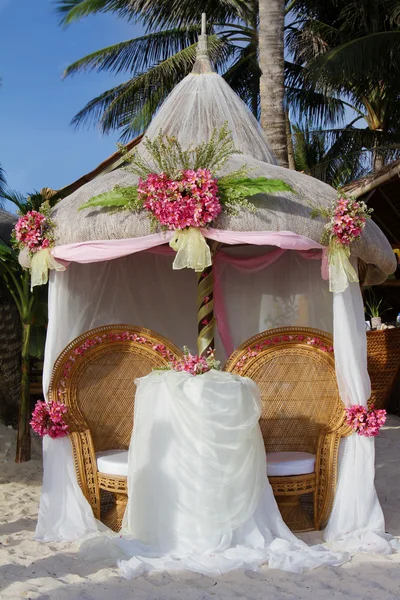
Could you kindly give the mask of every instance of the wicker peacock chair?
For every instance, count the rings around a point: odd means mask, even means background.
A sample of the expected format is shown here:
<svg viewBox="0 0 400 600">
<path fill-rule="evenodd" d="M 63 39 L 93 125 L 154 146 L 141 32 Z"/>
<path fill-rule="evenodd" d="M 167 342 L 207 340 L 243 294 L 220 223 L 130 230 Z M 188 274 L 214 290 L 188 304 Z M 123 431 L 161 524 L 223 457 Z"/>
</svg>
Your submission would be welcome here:
<svg viewBox="0 0 400 600">
<path fill-rule="evenodd" d="M 64 402 L 68 408 L 67 416 L 78 482 L 93 510 L 94 516 L 116 531 L 120 530 L 127 499 L 127 455 L 133 424 L 133 412 L 136 387 L 135 379 L 146 375 L 155 368 L 166 365 L 172 358 L 182 356 L 182 352 L 168 340 L 150 330 L 126 325 L 110 325 L 94 329 L 78 337 L 65 348 L 55 363 L 49 390 L 49 399 Z"/>
<path fill-rule="evenodd" d="M 289 327 L 270 330 L 247 340 L 231 355 L 224 370 L 249 377 L 257 383 L 261 391 L 262 409 L 260 424 L 267 454 L 267 472 L 283 518 L 293 531 L 304 531 L 321 528 L 326 522 L 331 510 L 336 482 L 337 461 L 340 438 L 350 432 L 344 420 L 345 412 L 337 387 L 331 337 L 328 333 L 313 329 Z M 314 494 L 314 514 L 312 520 L 300 503 L 301 495 Z"/>
</svg>

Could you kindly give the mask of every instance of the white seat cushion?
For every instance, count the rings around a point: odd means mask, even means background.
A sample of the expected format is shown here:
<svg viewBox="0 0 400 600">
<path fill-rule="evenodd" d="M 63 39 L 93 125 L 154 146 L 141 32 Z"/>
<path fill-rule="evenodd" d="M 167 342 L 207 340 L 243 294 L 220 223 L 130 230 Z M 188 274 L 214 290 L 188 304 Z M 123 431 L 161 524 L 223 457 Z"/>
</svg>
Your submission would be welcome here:
<svg viewBox="0 0 400 600">
<path fill-rule="evenodd" d="M 274 452 L 266 454 L 267 460 L 267 476 L 287 476 L 309 474 L 313 473 L 315 470 L 316 455 L 304 452 Z"/>
<path fill-rule="evenodd" d="M 108 450 L 96 454 L 97 464 L 97 468 L 100 473 L 118 476 L 128 476 L 128 451 L 120 450 Z"/>
</svg>

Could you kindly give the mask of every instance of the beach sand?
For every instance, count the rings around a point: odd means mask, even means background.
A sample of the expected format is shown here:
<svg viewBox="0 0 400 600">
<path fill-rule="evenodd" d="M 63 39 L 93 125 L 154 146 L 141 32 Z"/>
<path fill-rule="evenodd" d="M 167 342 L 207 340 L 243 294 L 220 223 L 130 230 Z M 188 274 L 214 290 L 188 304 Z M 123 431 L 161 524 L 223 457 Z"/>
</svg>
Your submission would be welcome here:
<svg viewBox="0 0 400 600">
<path fill-rule="evenodd" d="M 400 599 L 400 553 L 388 557 L 360 554 L 342 567 L 334 568 L 323 567 L 301 575 L 290 574 L 265 567 L 258 573 L 239 570 L 218 578 L 212 578 L 189 572 L 147 575 L 128 581 L 119 576 L 118 568 L 108 568 L 83 561 L 77 554 L 79 544 L 39 543 L 33 540 L 40 491 L 42 470 L 40 440 L 33 440 L 33 458 L 30 462 L 20 465 L 14 463 L 15 447 L 15 431 L 0 425 L 0 599 L 63 600 L 122 600 L 130 598 L 137 600 L 303 600 L 336 600 L 349 599 L 372 600 Z M 385 514 L 387 531 L 400 537 L 400 418 L 391 416 L 376 443 L 376 485 Z M 302 536 L 308 543 L 321 541 L 321 533 L 315 532 Z"/>
</svg>

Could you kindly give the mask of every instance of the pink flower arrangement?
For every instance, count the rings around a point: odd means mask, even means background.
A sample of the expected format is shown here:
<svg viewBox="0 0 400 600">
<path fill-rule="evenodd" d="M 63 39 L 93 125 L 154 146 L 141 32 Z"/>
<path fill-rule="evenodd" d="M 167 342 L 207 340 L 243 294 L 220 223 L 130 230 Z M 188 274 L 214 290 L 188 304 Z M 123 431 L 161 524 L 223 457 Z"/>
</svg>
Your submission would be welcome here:
<svg viewBox="0 0 400 600">
<path fill-rule="evenodd" d="M 220 363 L 215 360 L 214 350 L 210 350 L 207 357 L 203 356 L 192 355 L 186 346 L 184 348 L 184 357 L 179 360 L 173 360 L 170 364 L 170 368 L 176 371 L 181 371 L 189 373 L 193 375 L 199 375 L 207 372 L 213 369 L 219 369 Z"/>
<path fill-rule="evenodd" d="M 48 219 L 43 213 L 33 210 L 20 217 L 15 226 L 13 236 L 16 244 L 20 249 L 27 247 L 30 252 L 34 253 L 42 249 L 48 248 L 51 244 L 51 240 L 49 237 L 49 224 Z"/>
<path fill-rule="evenodd" d="M 170 230 L 183 229 L 187 227 L 203 227 L 212 222 L 220 213 L 222 209 L 219 199 L 217 182 L 208 169 L 198 169 L 196 170 L 184 170 L 177 179 L 173 180 L 164 173 L 158 174 L 150 173 L 145 180 L 139 179 L 138 190 L 138 195 L 143 203 L 143 207 L 149 211 L 160 224 Z"/>
<path fill-rule="evenodd" d="M 365 203 L 361 201 L 340 197 L 336 202 L 331 212 L 331 216 L 330 221 L 326 227 L 330 234 L 330 237 L 334 239 L 342 245 L 347 247 L 360 236 L 372 211 L 368 209 Z"/>
<path fill-rule="evenodd" d="M 374 409 L 374 407 L 369 408 L 361 405 L 354 405 L 346 409 L 346 421 L 357 434 L 367 437 L 374 437 L 378 435 L 380 429 L 386 421 L 386 410 L 382 409 Z"/>
<path fill-rule="evenodd" d="M 38 401 L 33 412 L 30 424 L 33 430 L 42 437 L 48 435 L 54 439 L 66 436 L 69 434 L 68 426 L 65 422 L 63 417 L 68 411 L 67 407 L 61 403 Z"/>
</svg>

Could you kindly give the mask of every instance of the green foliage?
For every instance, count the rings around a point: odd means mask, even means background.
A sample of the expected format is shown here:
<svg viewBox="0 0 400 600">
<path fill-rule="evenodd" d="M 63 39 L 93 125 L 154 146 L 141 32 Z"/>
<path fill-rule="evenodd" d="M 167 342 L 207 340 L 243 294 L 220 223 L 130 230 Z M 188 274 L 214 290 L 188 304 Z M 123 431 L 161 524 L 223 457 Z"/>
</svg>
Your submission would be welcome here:
<svg viewBox="0 0 400 600">
<path fill-rule="evenodd" d="M 2 197 L 4 197 L 6 180 L 5 173 L 3 169 L 0 164 L 0 208 L 2 205 Z"/>
<path fill-rule="evenodd" d="M 238 208 L 243 208 L 256 213 L 256 206 L 247 200 L 258 194 L 273 194 L 284 191 L 289 192 L 295 192 L 292 188 L 282 180 L 274 179 L 269 179 L 262 177 L 257 178 L 237 177 L 232 174 L 221 178 L 218 182 L 218 187 L 220 199 L 227 213 L 235 216 L 238 212 Z"/>
<path fill-rule="evenodd" d="M 258 194 L 272 194 L 283 191 L 293 192 L 292 188 L 280 179 L 254 178 L 247 177 L 249 169 L 245 166 L 238 170 L 222 176 L 218 178 L 218 174 L 232 156 L 240 153 L 235 146 L 232 136 L 227 124 L 221 128 L 213 130 L 210 140 L 184 150 L 177 138 L 166 136 L 161 130 L 154 140 L 146 138 L 143 143 L 150 160 L 145 159 L 137 150 L 127 153 L 122 150 L 129 165 L 126 169 L 130 171 L 143 180 L 146 180 L 149 174 L 157 172 L 166 174 L 171 180 L 178 180 L 183 170 L 189 170 L 208 169 L 217 180 L 220 201 L 228 214 L 237 214 L 239 208 L 244 208 L 253 212 L 257 209 L 248 199 Z M 143 209 L 143 200 L 138 196 L 137 187 L 132 186 L 126 187 L 117 186 L 112 190 L 92 198 L 81 206 L 79 210 L 95 207 L 99 207 L 115 209 L 125 209 L 137 211 Z M 156 228 L 157 222 L 152 219 L 152 225 Z"/>
<path fill-rule="evenodd" d="M 250 108 L 255 116 L 259 117 L 260 105 L 259 81 L 261 73 L 258 62 L 258 3 L 247 0 L 203 0 L 199 4 L 189 0 L 163 0 L 159 1 L 131 0 L 63 0 L 57 4 L 66 25 L 89 15 L 101 12 L 112 12 L 120 17 L 139 22 L 146 27 L 145 35 L 96 51 L 70 65 L 65 72 L 67 76 L 83 71 L 110 71 L 114 73 L 126 72 L 130 77 L 125 83 L 105 92 L 88 103 L 73 119 L 73 125 L 99 124 L 105 133 L 116 129 L 121 130 L 121 139 L 126 140 L 146 129 L 154 113 L 176 84 L 191 71 L 195 56 L 201 13 L 206 11 L 208 22 L 208 38 L 210 57 L 215 68 Z M 324 119 L 325 111 L 332 117 L 338 112 L 343 115 L 343 105 L 340 99 L 333 101 L 322 93 L 314 94 L 314 86 L 308 86 L 307 97 L 310 103 L 310 115 Z M 297 95 L 301 84 L 301 68 L 297 82 Z M 287 2 L 289 10 L 294 2 Z"/>
<path fill-rule="evenodd" d="M 307 89 L 314 88 L 318 93 L 343 98 L 355 113 L 355 120 L 345 127 L 321 132 L 324 137 L 325 151 L 321 166 L 316 168 L 315 175 L 329 182 L 333 181 L 332 171 L 342 171 L 342 184 L 400 156 L 400 103 L 400 81 L 398 77 L 400 62 L 400 13 L 398 0 L 338 0 L 326 2 L 315 0 L 297 0 L 293 11 L 295 19 L 287 34 L 287 46 L 296 64 L 301 64 L 303 88 Z M 296 72 L 292 71 L 288 78 L 289 86 L 296 84 Z M 366 120 L 367 128 L 359 128 L 360 119 Z"/>
<path fill-rule="evenodd" d="M 132 186 L 127 188 L 121 188 L 117 185 L 113 190 L 109 191 L 92 198 L 80 206 L 79 210 L 95 207 L 122 208 L 128 208 L 129 204 L 129 195 L 131 195 L 133 200 L 137 195 L 137 188 Z"/>
<path fill-rule="evenodd" d="M 391 307 L 385 307 L 384 299 L 378 299 L 373 289 L 370 288 L 365 291 L 365 312 L 371 317 L 379 317 L 385 312 L 391 310 Z"/>
<path fill-rule="evenodd" d="M 184 150 L 177 138 L 164 135 L 162 129 L 154 140 L 145 138 L 143 144 L 153 162 L 146 161 L 136 150 L 126 156 L 130 164 L 128 169 L 143 180 L 152 172 L 165 173 L 170 179 L 176 179 L 181 171 L 186 170 L 208 169 L 216 176 L 231 156 L 241 153 L 235 146 L 227 122 L 222 128 L 213 130 L 210 140 Z"/>
<path fill-rule="evenodd" d="M 32 194 L 26 195 L 13 190 L 8 190 L 3 193 L 4 198 L 14 204 L 17 208 L 17 214 L 24 215 L 28 212 L 33 210 L 41 212 L 47 216 L 50 212 L 51 208 L 57 203 L 58 199 L 56 195 L 55 195 L 49 199 L 45 199 L 41 192 L 34 191 Z"/>
</svg>

